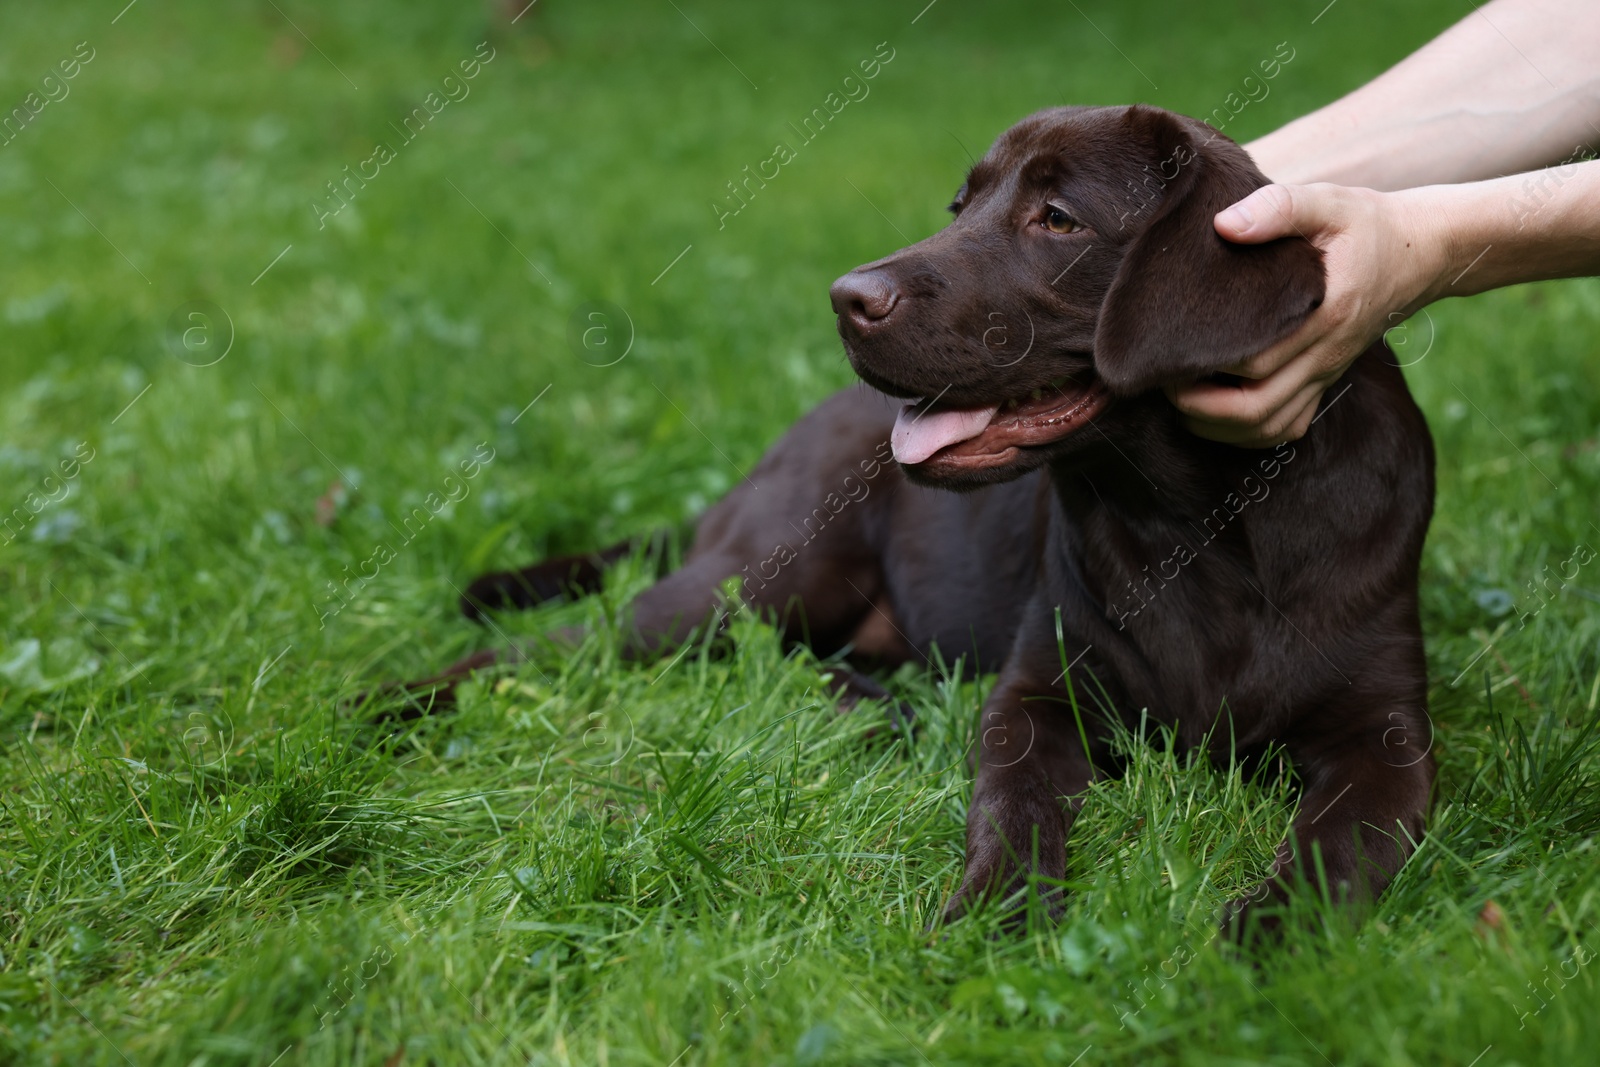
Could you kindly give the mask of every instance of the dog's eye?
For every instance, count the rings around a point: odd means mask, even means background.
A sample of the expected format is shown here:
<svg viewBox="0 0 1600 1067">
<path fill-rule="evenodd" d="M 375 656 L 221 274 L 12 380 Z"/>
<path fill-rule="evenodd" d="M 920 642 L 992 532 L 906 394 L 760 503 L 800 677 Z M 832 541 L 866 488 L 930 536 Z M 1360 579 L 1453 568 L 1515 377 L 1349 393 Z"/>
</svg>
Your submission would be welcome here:
<svg viewBox="0 0 1600 1067">
<path fill-rule="evenodd" d="M 1048 205 L 1042 222 L 1043 226 L 1051 232 L 1059 234 L 1068 234 L 1078 229 L 1078 224 L 1063 210 L 1053 205 Z"/>
</svg>

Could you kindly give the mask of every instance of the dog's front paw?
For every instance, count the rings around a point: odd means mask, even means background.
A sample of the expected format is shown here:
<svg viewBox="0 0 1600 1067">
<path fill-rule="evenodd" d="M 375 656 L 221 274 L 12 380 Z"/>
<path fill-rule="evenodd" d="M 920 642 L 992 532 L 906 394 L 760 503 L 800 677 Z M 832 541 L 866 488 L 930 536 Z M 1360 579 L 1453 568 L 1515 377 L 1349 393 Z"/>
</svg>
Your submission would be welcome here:
<svg viewBox="0 0 1600 1067">
<path fill-rule="evenodd" d="M 1062 881 L 1066 863 L 1065 845 L 1067 826 L 1064 810 L 1048 780 L 1041 773 L 1013 770 L 1001 777 L 1006 768 L 986 767 L 982 771 L 967 818 L 966 865 L 962 885 L 944 910 L 947 922 L 976 909 L 980 904 L 991 903 L 1001 908 L 1007 925 L 1018 925 L 1035 907 L 1054 920 L 1063 911 Z"/>
<path fill-rule="evenodd" d="M 1001 871 L 975 877 L 969 873 L 962 885 L 946 904 L 941 915 L 941 923 L 948 924 L 987 906 L 1001 908 L 1002 924 L 1008 927 L 1019 927 L 1025 924 L 1029 912 L 1036 907 L 1042 915 L 1052 922 L 1058 921 L 1064 912 L 1065 894 L 1061 886 L 1046 878 L 1032 879 L 1025 872 L 1013 870 L 1009 872 Z"/>
<path fill-rule="evenodd" d="M 975 871 L 969 866 L 961 885 L 944 906 L 941 916 L 942 923 L 951 923 L 999 898 L 1007 900 L 1019 896 L 1026 884 L 1015 873 L 1001 870 Z"/>
<path fill-rule="evenodd" d="M 1065 858 L 1063 842 L 1042 841 L 1036 853 L 1025 844 L 1021 850 L 1012 845 L 991 824 L 969 829 L 967 867 L 960 887 L 947 903 L 942 914 L 942 922 L 949 923 L 984 907 L 999 907 L 1005 926 L 1022 925 L 1029 912 L 1036 908 L 1051 921 L 1059 920 L 1064 910 L 1064 891 L 1059 881 L 1064 874 Z"/>
</svg>

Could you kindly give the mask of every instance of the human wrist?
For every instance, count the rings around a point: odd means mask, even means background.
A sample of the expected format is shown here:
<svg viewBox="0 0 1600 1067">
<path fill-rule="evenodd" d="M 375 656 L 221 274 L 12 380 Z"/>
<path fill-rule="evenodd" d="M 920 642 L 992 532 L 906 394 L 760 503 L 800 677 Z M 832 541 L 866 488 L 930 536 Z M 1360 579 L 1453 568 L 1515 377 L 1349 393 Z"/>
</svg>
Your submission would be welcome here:
<svg viewBox="0 0 1600 1067">
<path fill-rule="evenodd" d="M 1407 269 L 1403 271 L 1397 294 L 1401 299 L 1400 311 L 1408 315 L 1441 298 L 1451 295 L 1451 282 L 1471 266 L 1472 253 L 1465 252 L 1470 240 L 1464 232 L 1462 206 L 1455 186 L 1427 186 L 1381 194 L 1392 216 L 1395 231 L 1404 243 Z"/>
<path fill-rule="evenodd" d="M 1523 221 L 1516 216 L 1514 178 L 1488 181 L 1423 187 L 1396 194 L 1406 201 L 1414 220 L 1413 231 L 1432 255 L 1429 279 L 1417 307 L 1447 297 L 1472 295 L 1497 287 L 1531 279 L 1522 275 L 1522 246 L 1529 234 L 1524 232 Z"/>
</svg>

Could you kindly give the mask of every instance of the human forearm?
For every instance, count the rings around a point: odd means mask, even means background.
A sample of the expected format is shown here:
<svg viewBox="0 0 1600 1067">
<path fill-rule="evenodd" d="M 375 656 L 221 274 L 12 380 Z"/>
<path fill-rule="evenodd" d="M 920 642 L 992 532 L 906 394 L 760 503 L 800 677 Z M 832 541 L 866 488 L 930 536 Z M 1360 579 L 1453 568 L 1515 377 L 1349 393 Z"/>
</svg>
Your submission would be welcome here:
<svg viewBox="0 0 1600 1067">
<path fill-rule="evenodd" d="M 1415 306 L 1448 296 L 1468 295 L 1512 284 L 1553 278 L 1600 274 L 1600 161 L 1592 160 L 1494 180 L 1458 185 L 1424 187 L 1393 194 L 1399 207 L 1412 219 L 1411 228 L 1433 249 L 1429 280 Z"/>
<path fill-rule="evenodd" d="M 1466 182 L 1538 167 L 1570 156 L 1576 146 L 1600 143 L 1600 64 L 1594 59 L 1600 34 L 1600 4 L 1589 0 L 1492 0 L 1389 71 L 1337 101 L 1245 146 L 1272 180 L 1292 185 L 1322 181 L 1387 190 L 1442 183 Z"/>
</svg>

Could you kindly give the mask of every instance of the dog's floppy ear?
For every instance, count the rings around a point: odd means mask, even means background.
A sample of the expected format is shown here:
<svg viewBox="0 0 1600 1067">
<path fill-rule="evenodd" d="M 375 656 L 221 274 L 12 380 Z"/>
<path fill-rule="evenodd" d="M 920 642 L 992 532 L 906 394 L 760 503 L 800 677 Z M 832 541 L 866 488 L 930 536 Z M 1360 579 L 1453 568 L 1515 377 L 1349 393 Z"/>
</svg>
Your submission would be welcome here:
<svg viewBox="0 0 1600 1067">
<path fill-rule="evenodd" d="M 1131 241 L 1103 303 L 1093 345 L 1097 374 L 1118 393 L 1133 394 L 1170 382 L 1196 379 L 1237 364 L 1291 333 L 1323 301 L 1324 275 L 1320 251 L 1303 238 L 1293 237 L 1256 245 L 1234 244 L 1214 232 L 1214 215 L 1268 182 L 1242 149 L 1203 123 L 1151 108 L 1134 107 L 1125 118 L 1130 141 L 1154 152 L 1145 185 L 1161 198 L 1126 224 L 1144 227 Z"/>
</svg>

